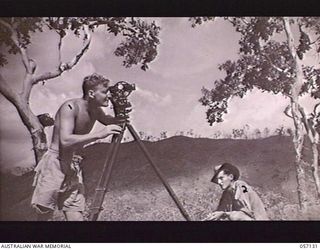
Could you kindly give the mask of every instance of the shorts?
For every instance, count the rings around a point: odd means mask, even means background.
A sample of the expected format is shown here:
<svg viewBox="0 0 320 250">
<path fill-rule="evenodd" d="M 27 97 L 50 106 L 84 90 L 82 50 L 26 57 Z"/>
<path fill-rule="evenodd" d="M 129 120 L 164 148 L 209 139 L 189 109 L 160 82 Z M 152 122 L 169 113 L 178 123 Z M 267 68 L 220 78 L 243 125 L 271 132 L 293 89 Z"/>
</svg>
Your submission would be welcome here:
<svg viewBox="0 0 320 250">
<path fill-rule="evenodd" d="M 34 188 L 31 204 L 35 208 L 37 212 L 42 213 L 41 207 L 51 210 L 55 210 L 57 208 L 64 211 L 81 212 L 85 210 L 85 202 L 83 181 L 81 167 L 80 169 L 81 156 L 74 156 L 69 166 L 70 171 L 67 175 L 62 172 L 62 167 L 66 165 L 64 161 L 59 159 L 59 153 L 49 148 L 38 164 L 35 169 L 36 174 L 35 175 L 33 184 Z"/>
</svg>

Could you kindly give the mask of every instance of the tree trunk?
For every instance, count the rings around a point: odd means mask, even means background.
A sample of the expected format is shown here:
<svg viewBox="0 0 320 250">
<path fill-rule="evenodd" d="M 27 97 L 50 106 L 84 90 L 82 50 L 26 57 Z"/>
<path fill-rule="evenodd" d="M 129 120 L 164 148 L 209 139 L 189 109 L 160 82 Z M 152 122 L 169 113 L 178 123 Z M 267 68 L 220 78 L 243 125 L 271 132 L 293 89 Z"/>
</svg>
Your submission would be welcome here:
<svg viewBox="0 0 320 250">
<path fill-rule="evenodd" d="M 320 197 L 320 188 L 319 167 L 319 153 L 318 149 L 319 139 L 319 134 L 315 127 L 317 122 L 314 120 L 308 119 L 304 110 L 300 105 L 299 109 L 302 116 L 304 126 L 308 136 L 311 143 L 312 153 L 313 159 L 310 167 L 312 171 L 313 177 L 315 183 L 318 200 Z M 315 105 L 314 114 L 312 115 L 316 116 L 316 107 Z"/>
<path fill-rule="evenodd" d="M 307 129 L 309 133 L 308 133 L 311 144 L 312 152 L 313 156 L 313 160 L 311 166 L 313 177 L 315 183 L 317 195 L 317 198 L 320 199 L 320 187 L 319 168 L 319 153 L 318 149 L 319 139 L 319 135 L 317 131 L 312 127 L 311 127 Z M 306 126 L 309 126 L 308 122 L 307 124 L 306 122 Z"/>
<path fill-rule="evenodd" d="M 0 73 L 0 93 L 2 94 L 15 106 L 22 121 L 27 128 L 31 136 L 33 144 L 33 148 L 35 156 L 36 163 L 38 163 L 43 155 L 47 149 L 47 143 L 46 136 L 44 132 L 44 129 L 40 122 L 38 118 L 31 110 L 28 101 L 29 94 L 26 94 L 25 96 L 17 94 L 5 81 Z M 28 79 L 25 79 L 25 83 Z M 32 86 L 31 83 L 29 86 Z M 29 88 L 31 91 L 31 87 Z"/>
<path fill-rule="evenodd" d="M 33 145 L 34 146 L 33 149 L 35 154 L 36 164 L 40 161 L 42 157 L 47 150 L 48 149 L 46 135 L 43 129 L 41 129 L 32 134 L 31 134 Z"/>
<path fill-rule="evenodd" d="M 24 102 L 25 101 L 20 100 L 20 101 L 13 103 L 17 110 L 24 124 L 27 128 L 31 136 L 33 144 L 33 148 L 35 156 L 36 164 L 40 161 L 43 155 L 47 150 L 47 141 L 43 126 L 40 123 L 36 115 L 34 115 L 29 106 L 29 104 Z"/>
<path fill-rule="evenodd" d="M 312 168 L 313 176 L 315 181 L 317 193 L 318 199 L 320 199 L 320 187 L 319 170 L 319 156 L 318 147 L 317 143 L 313 142 L 312 144 L 313 160 Z"/>
<path fill-rule="evenodd" d="M 305 172 L 305 165 L 302 158 L 303 153 L 304 139 L 304 131 L 302 123 L 300 118 L 299 117 L 299 112 L 297 106 L 297 105 L 292 99 L 291 104 L 292 112 L 295 128 L 293 139 L 296 154 L 295 157 L 295 167 L 296 171 L 297 183 L 298 187 L 297 188 L 299 204 L 300 208 L 303 211 L 307 209 L 306 204 L 308 200 L 307 193 L 306 177 Z"/>
<path fill-rule="evenodd" d="M 295 164 L 297 180 L 298 188 L 298 197 L 300 209 L 304 212 L 307 208 L 307 200 L 308 202 L 305 170 L 305 165 L 302 159 L 302 154 L 304 143 L 304 135 L 303 118 L 300 113 L 299 106 L 299 97 L 303 84 L 303 75 L 302 66 L 300 60 L 297 55 L 295 47 L 294 38 L 293 34 L 291 30 L 290 22 L 290 18 L 284 16 L 283 21 L 285 30 L 289 49 L 292 56 L 295 72 L 295 80 L 291 88 L 291 102 L 292 118 L 294 122 L 295 129 L 293 139 L 295 149 L 296 153 Z"/>
</svg>

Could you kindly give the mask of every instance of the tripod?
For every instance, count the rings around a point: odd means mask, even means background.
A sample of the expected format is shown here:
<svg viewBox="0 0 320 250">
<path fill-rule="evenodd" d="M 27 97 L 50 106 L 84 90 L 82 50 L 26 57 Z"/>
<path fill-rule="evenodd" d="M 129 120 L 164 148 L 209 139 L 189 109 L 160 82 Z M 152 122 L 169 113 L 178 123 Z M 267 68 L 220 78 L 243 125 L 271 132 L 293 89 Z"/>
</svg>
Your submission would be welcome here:
<svg viewBox="0 0 320 250">
<path fill-rule="evenodd" d="M 172 198 L 183 216 L 187 221 L 191 221 L 190 217 L 180 202 L 172 189 L 167 182 L 163 177 L 159 169 L 156 165 L 139 136 L 133 127 L 130 123 L 124 123 L 122 130 L 119 135 L 113 135 L 110 151 L 110 155 L 105 160 L 103 172 L 100 179 L 96 189 L 93 202 L 91 207 L 91 211 L 89 219 L 92 221 L 97 221 L 99 214 L 102 209 L 102 205 L 108 186 L 113 166 L 114 166 L 115 160 L 117 156 L 123 135 L 126 128 L 128 129 L 134 139 L 138 144 L 140 148 L 148 160 L 150 164 L 153 168 L 168 192 Z"/>
</svg>

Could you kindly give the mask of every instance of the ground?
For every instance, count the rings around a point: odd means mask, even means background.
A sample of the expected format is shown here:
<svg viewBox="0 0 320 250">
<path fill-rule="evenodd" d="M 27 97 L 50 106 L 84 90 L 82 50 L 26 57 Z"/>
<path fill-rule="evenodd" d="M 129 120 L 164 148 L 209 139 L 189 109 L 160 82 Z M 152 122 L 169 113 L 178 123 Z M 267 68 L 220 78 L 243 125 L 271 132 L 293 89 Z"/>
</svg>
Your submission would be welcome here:
<svg viewBox="0 0 320 250">
<path fill-rule="evenodd" d="M 238 166 L 241 171 L 241 179 L 247 182 L 255 189 L 262 199 L 266 207 L 269 217 L 273 220 L 320 220 L 320 204 L 313 199 L 304 213 L 299 210 L 297 199 L 297 188 L 294 166 L 294 152 L 291 138 L 286 136 L 252 140 L 212 139 L 202 138 L 190 138 L 182 136 L 177 136 L 156 142 L 145 142 L 145 144 L 165 178 L 193 220 L 201 220 L 216 208 L 221 194 L 220 188 L 210 182 L 212 175 L 212 167 L 223 162 L 229 162 Z M 119 156 L 111 176 L 110 185 L 103 204 L 103 210 L 100 214 L 99 220 L 108 221 L 178 221 L 184 219 L 170 196 L 142 153 L 135 142 L 121 144 Z M 7 220 L 30 221 L 35 220 L 35 216 L 29 205 L 32 192 L 31 182 L 34 174 L 30 172 L 21 176 L 1 175 L 1 220 Z M 85 151 L 85 158 L 83 162 L 84 176 L 87 194 L 87 209 L 84 217 L 88 218 L 89 209 L 97 182 L 102 173 L 104 159 L 108 154 L 109 144 L 102 143 L 90 146 Z M 56 210 L 54 220 L 64 220 L 62 213 Z M 310 185 L 310 197 L 314 197 L 314 191 Z M 310 172 L 308 178 L 312 180 Z"/>
</svg>

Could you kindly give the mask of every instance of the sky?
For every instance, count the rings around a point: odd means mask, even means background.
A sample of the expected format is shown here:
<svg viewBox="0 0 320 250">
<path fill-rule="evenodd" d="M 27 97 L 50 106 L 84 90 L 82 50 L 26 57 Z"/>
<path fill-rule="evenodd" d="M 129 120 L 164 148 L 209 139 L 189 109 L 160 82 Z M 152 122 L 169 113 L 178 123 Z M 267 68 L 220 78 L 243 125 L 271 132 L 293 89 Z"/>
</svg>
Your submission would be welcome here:
<svg viewBox="0 0 320 250">
<path fill-rule="evenodd" d="M 228 113 L 224 118 L 225 122 L 209 126 L 206 120 L 205 109 L 199 102 L 202 87 L 212 88 L 214 81 L 223 77 L 224 73 L 218 70 L 218 65 L 229 59 L 236 59 L 238 55 L 238 45 L 239 35 L 234 30 L 232 26 L 221 19 L 193 28 L 187 18 L 155 18 L 157 23 L 161 27 L 160 36 L 160 43 L 157 57 L 149 66 L 149 70 L 143 71 L 138 67 L 126 68 L 122 66 L 122 58 L 116 57 L 113 53 L 121 38 L 106 33 L 105 28 L 101 28 L 93 34 L 90 48 L 75 67 L 58 78 L 47 81 L 44 85 L 40 84 L 35 86 L 32 91 L 30 101 L 31 108 L 35 114 L 48 113 L 54 116 L 60 105 L 68 99 L 81 97 L 82 93 L 81 87 L 83 78 L 88 75 L 95 72 L 102 74 L 111 79 L 112 84 L 122 80 L 135 84 L 138 89 L 130 95 L 129 99 L 133 106 L 133 110 L 130 114 L 130 119 L 135 129 L 157 137 L 165 130 L 169 136 L 175 135 L 177 131 L 188 131 L 192 129 L 194 133 L 205 137 L 209 137 L 218 131 L 229 134 L 233 128 L 242 128 L 245 124 L 249 125 L 251 130 L 269 128 L 273 130 L 281 126 L 292 127 L 292 121 L 282 113 L 290 101 L 279 95 L 264 93 L 255 90 L 241 99 L 235 98 L 231 100 Z M 34 165 L 34 159 L 30 135 L 22 123 L 13 105 L 0 94 L 0 114 L 2 118 L 0 128 L 0 162 L 1 170 L 19 166 L 30 166 Z M 57 35 L 52 32 L 44 32 L 33 37 L 28 53 L 38 64 L 37 72 L 44 72 L 54 68 L 57 64 Z M 19 56 L 8 56 L 9 64 L 1 69 L 1 73 L 6 80 L 14 89 L 20 89 L 24 74 L 24 69 Z M 62 45 L 62 60 L 67 61 L 71 59 L 82 45 L 82 41 L 72 36 L 67 36 L 67 40 Z M 53 128 L 46 128 L 49 142 Z M 307 107 L 311 107 L 310 100 L 306 99 L 304 103 Z M 111 108 L 106 108 L 106 113 L 112 113 Z M 93 129 L 98 129 L 102 127 L 98 125 Z"/>
</svg>

